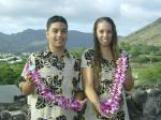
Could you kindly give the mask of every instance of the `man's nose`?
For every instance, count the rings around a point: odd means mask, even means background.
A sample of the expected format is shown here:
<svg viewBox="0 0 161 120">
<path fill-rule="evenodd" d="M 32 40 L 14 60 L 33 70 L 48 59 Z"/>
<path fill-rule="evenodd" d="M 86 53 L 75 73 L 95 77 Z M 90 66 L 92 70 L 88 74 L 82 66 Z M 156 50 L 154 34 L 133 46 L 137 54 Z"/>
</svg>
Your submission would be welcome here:
<svg viewBox="0 0 161 120">
<path fill-rule="evenodd" d="M 62 36 L 62 32 L 60 31 L 58 31 L 57 35 L 60 36 Z"/>
</svg>

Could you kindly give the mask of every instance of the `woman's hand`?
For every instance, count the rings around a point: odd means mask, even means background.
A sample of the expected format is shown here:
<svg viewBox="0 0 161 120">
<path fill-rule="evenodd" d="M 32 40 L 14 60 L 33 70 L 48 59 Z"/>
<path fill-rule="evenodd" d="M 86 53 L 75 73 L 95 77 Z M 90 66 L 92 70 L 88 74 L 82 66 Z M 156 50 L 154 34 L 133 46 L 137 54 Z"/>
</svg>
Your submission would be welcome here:
<svg viewBox="0 0 161 120">
<path fill-rule="evenodd" d="M 112 118 L 114 116 L 111 114 L 107 115 L 104 113 L 103 112 L 101 109 L 101 104 L 99 103 L 95 103 L 94 105 L 97 116 L 98 115 L 102 118 Z"/>
</svg>

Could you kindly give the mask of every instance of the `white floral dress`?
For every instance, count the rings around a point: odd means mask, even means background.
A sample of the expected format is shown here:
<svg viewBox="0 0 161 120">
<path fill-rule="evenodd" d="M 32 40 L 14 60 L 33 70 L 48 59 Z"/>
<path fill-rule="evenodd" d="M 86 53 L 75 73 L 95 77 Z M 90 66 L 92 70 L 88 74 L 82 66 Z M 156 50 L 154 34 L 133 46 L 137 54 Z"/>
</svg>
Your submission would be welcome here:
<svg viewBox="0 0 161 120">
<path fill-rule="evenodd" d="M 73 97 L 75 93 L 81 89 L 80 76 L 80 60 L 76 59 L 69 54 L 67 50 L 65 50 L 65 55 L 60 58 L 59 58 L 48 50 L 46 50 L 39 53 L 33 54 L 31 54 L 27 62 L 30 64 L 35 64 L 37 69 L 41 76 L 41 78 L 46 85 L 53 90 L 53 92 L 59 95 L 63 95 L 67 97 Z M 70 110 L 66 110 L 56 105 L 57 104 L 53 105 L 46 103 L 40 95 L 39 96 L 35 90 L 32 94 L 28 95 L 28 103 L 30 110 L 30 120 L 84 120 L 82 113 L 83 112 L 74 112 Z M 26 77 L 22 71 L 22 78 L 26 78 Z M 21 79 L 24 80 L 26 79 Z"/>
<path fill-rule="evenodd" d="M 109 97 L 109 93 L 108 93 L 110 86 L 111 88 L 113 78 L 113 74 L 115 70 L 115 68 L 113 62 L 114 61 L 109 61 L 105 59 L 101 58 L 101 71 L 99 77 L 100 75 L 100 84 L 96 91 L 98 95 L 100 100 L 107 99 L 105 98 Z M 121 102 L 121 106 L 119 111 L 118 112 L 114 117 L 110 119 L 106 118 L 104 118 L 101 116 L 96 114 L 96 113 L 91 103 L 88 100 L 87 107 L 85 113 L 85 118 L 88 120 L 124 120 L 124 111 L 122 109 L 123 104 L 123 100 Z M 94 58 L 95 51 L 92 48 L 90 49 L 85 50 L 83 54 L 82 55 L 82 59 L 81 68 L 85 68 L 92 67 L 93 62 Z M 121 98 L 123 99 L 123 97 Z"/>
</svg>

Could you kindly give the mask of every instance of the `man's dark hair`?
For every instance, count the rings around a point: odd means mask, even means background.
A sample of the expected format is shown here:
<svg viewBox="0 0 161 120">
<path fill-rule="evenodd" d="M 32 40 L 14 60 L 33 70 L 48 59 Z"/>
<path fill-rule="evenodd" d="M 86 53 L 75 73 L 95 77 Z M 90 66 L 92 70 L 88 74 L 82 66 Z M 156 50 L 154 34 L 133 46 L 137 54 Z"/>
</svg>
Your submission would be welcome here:
<svg viewBox="0 0 161 120">
<path fill-rule="evenodd" d="M 50 17 L 47 22 L 46 26 L 47 30 L 50 28 L 51 24 L 56 22 L 60 22 L 64 23 L 67 27 L 68 29 L 68 24 L 65 18 L 61 16 L 56 15 L 51 17 Z"/>
</svg>

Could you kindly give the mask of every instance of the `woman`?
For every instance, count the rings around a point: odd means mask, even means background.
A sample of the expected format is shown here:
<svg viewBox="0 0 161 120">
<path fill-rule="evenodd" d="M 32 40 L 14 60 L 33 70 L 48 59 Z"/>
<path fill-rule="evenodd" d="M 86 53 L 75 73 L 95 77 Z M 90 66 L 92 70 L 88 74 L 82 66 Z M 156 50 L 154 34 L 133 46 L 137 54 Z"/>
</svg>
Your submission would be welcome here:
<svg viewBox="0 0 161 120">
<path fill-rule="evenodd" d="M 48 44 L 48 49 L 31 55 L 30 56 L 27 62 L 30 66 L 35 66 L 35 68 L 40 74 L 41 79 L 45 85 L 49 88 L 51 92 L 55 93 L 57 95 L 62 95 L 69 98 L 73 98 L 80 89 L 80 64 L 79 60 L 78 60 L 71 56 L 69 52 L 67 51 L 65 47 L 67 38 L 67 34 L 68 26 L 67 21 L 61 16 L 52 16 L 52 17 L 48 19 L 47 25 L 46 36 Z M 25 69 L 22 73 L 22 80 L 19 85 L 21 89 L 24 94 L 28 95 L 28 103 L 30 108 L 31 114 L 31 120 L 83 120 L 83 117 L 81 112 L 77 113 L 60 107 L 57 104 L 59 103 L 49 104 L 52 102 L 46 102 L 44 98 L 40 95 L 37 89 L 38 88 L 35 88 L 33 83 L 33 79 L 28 76 L 26 76 Z"/>
<path fill-rule="evenodd" d="M 86 95 L 91 103 L 91 104 L 88 103 L 86 111 L 86 116 L 90 119 L 96 120 L 99 119 L 106 120 L 104 119 L 111 120 L 124 120 L 124 111 L 122 110 L 123 104 L 123 98 L 120 102 L 121 105 L 119 110 L 118 110 L 117 114 L 112 115 L 104 115 L 101 110 L 100 107 L 100 101 L 108 97 L 109 97 L 109 90 L 112 84 L 113 78 L 113 74 L 115 70 L 116 66 L 116 62 L 119 56 L 119 52 L 117 44 L 117 34 L 115 25 L 112 19 L 108 17 L 102 17 L 97 19 L 94 25 L 94 48 L 85 50 L 85 51 L 82 56 L 82 66 L 81 64 L 83 74 L 84 84 L 85 91 Z M 127 72 L 126 73 L 126 79 L 124 82 L 124 89 L 126 90 L 130 90 L 133 86 L 133 82 L 130 67 L 129 65 Z M 94 109 L 91 107 L 94 106 Z"/>
</svg>

